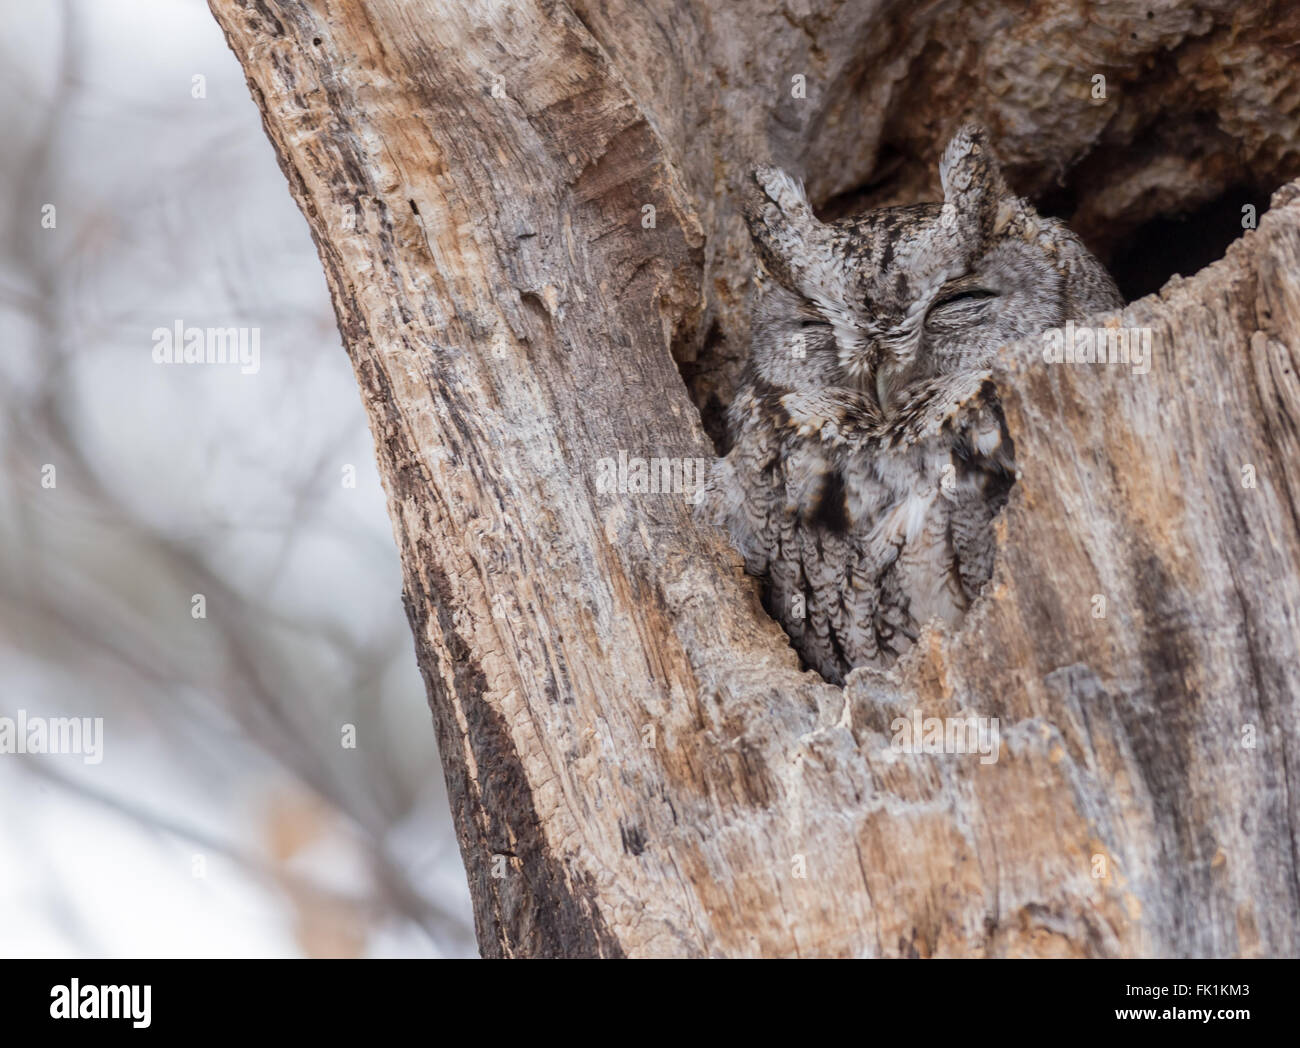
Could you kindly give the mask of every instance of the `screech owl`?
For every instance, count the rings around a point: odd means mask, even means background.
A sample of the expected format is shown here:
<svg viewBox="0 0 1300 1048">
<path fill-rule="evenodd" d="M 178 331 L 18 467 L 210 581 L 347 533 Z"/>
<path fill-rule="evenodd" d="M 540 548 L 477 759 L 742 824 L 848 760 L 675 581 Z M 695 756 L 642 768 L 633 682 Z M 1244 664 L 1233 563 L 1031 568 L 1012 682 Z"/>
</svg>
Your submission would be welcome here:
<svg viewBox="0 0 1300 1048">
<path fill-rule="evenodd" d="M 999 346 L 1123 304 L 1114 282 L 1073 233 L 1009 192 L 983 129 L 968 124 L 952 137 L 939 164 L 944 203 L 881 208 L 830 224 L 817 220 L 800 183 L 779 169 L 759 168 L 744 212 L 759 257 L 750 362 L 728 415 L 733 448 L 712 467 L 701 508 L 706 520 L 726 526 L 750 573 L 762 577 L 767 610 L 782 624 L 806 664 L 840 685 L 853 667 L 891 665 L 931 619 L 956 625 L 993 572 L 992 524 L 1014 481 L 1014 450 L 988 368 Z"/>
</svg>

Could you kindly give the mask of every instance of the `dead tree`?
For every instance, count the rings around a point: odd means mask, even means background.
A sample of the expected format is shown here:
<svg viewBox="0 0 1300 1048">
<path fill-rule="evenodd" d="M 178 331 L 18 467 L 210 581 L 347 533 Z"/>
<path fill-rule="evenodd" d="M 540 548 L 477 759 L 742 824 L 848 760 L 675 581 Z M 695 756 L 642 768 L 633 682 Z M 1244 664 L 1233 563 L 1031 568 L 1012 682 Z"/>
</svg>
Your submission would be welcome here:
<svg viewBox="0 0 1300 1048">
<path fill-rule="evenodd" d="M 1294 4 L 1118 0 L 1096 11 L 1057 0 L 973 5 L 762 0 L 209 0 L 245 72 L 288 181 L 314 235 L 373 431 L 402 563 L 409 610 L 486 955 L 1271 955 L 1299 953 L 1300 708 L 1300 207 L 1289 186 L 1213 266 L 1169 265 L 1185 275 L 1110 320 L 1154 332 L 1151 370 L 1044 365 L 1040 345 L 1008 346 L 995 369 L 1022 473 L 999 524 L 1000 562 L 979 606 L 954 635 L 926 634 L 892 677 L 860 672 L 842 690 L 801 669 L 722 534 L 695 522 L 687 498 L 598 491 L 600 461 L 627 456 L 707 459 L 746 348 L 745 295 L 753 261 L 737 208 L 742 177 L 768 160 L 803 175 L 825 212 L 935 197 L 936 152 L 963 116 L 986 123 L 1017 190 L 1066 215 L 1104 258 L 1158 267 L 1162 217 L 1198 209 L 1242 227 L 1236 193 L 1261 199 L 1300 172 L 1300 17 Z M 898 719 L 967 713 L 1000 718 L 998 760 L 904 754 L 891 745 Z"/>
</svg>

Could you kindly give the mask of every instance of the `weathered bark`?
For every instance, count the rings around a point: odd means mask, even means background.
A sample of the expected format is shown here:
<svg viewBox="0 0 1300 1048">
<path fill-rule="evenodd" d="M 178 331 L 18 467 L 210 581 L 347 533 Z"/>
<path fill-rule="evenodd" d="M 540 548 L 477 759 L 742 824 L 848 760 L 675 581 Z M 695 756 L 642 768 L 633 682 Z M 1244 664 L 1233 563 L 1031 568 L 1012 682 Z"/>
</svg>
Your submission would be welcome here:
<svg viewBox="0 0 1300 1048">
<path fill-rule="evenodd" d="M 736 210 L 738 181 L 756 160 L 796 169 L 831 210 L 927 195 L 945 133 L 970 113 L 986 120 L 1020 190 L 1043 197 L 1063 171 L 1081 229 L 1104 247 L 1175 206 L 1198 206 L 1235 184 L 1271 188 L 1297 172 L 1300 118 L 1294 10 L 1234 11 L 1234 3 L 1112 3 L 1096 16 L 1055 3 L 951 5 L 700 0 L 574 2 L 462 0 L 212 0 L 315 237 L 371 423 L 404 569 L 404 589 L 487 955 L 1084 955 L 1300 953 L 1299 802 L 1288 773 L 1300 760 L 1300 380 L 1300 203 L 1280 203 L 1217 264 L 1125 310 L 1122 323 L 1154 330 L 1152 371 L 1044 364 L 1037 345 L 1008 346 L 995 371 L 1023 472 L 1000 524 L 1001 560 L 982 602 L 955 636 L 927 635 L 892 677 L 860 672 L 843 690 L 804 672 L 720 533 L 695 523 L 683 497 L 598 493 L 598 460 L 618 456 L 711 457 L 707 428 L 730 393 L 745 346 L 744 296 L 752 259 Z M 894 753 L 892 721 L 914 712 L 1000 717 L 998 761 Z M 1090 97 L 1094 73 L 1108 76 L 1108 99 Z M 808 98 L 791 97 L 793 75 L 807 76 Z"/>
</svg>

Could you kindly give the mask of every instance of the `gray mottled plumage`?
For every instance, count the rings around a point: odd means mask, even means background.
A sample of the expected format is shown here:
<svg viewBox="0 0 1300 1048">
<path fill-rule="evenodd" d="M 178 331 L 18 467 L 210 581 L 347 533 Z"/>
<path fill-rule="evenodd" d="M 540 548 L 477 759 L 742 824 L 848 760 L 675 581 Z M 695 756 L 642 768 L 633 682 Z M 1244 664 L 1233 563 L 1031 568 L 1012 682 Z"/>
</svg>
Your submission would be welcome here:
<svg viewBox="0 0 1300 1048">
<path fill-rule="evenodd" d="M 713 522 L 727 527 L 750 572 L 764 578 L 766 603 L 808 665 L 838 684 L 857 665 L 889 666 L 911 643 L 929 620 L 957 623 L 993 571 L 992 523 L 1014 479 L 1013 448 L 987 368 L 999 345 L 1123 304 L 1110 277 L 1070 231 L 1009 193 L 982 129 L 967 125 L 952 138 L 940 165 L 945 203 L 885 208 L 826 225 L 815 217 L 800 184 L 778 169 L 759 168 L 745 214 L 761 260 L 748 374 L 729 410 L 733 448 L 711 471 L 702 511 Z"/>
</svg>

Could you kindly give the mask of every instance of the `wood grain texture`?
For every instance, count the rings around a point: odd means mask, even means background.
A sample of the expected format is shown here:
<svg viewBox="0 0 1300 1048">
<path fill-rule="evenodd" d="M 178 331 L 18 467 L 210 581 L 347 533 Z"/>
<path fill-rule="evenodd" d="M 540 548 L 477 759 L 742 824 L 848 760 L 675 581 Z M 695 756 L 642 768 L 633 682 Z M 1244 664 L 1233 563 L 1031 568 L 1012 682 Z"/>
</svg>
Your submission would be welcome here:
<svg viewBox="0 0 1300 1048">
<path fill-rule="evenodd" d="M 1040 344 L 1007 347 L 995 371 L 1023 472 L 999 526 L 1002 555 L 984 600 L 956 636 L 926 635 L 892 676 L 860 672 L 841 690 L 803 672 L 720 532 L 694 523 L 687 498 L 598 491 L 602 458 L 712 456 L 697 405 L 727 394 L 743 337 L 749 250 L 739 230 L 734 190 L 749 163 L 799 155 L 806 171 L 845 142 L 853 146 L 815 176 L 821 201 L 869 177 L 887 139 L 943 142 L 937 125 L 972 101 L 963 72 L 920 96 L 911 63 L 954 70 L 937 8 L 882 4 L 742 5 L 376 0 L 209 0 L 244 70 L 291 188 L 311 226 L 373 431 L 404 573 L 406 603 L 426 684 L 485 954 L 512 956 L 1074 956 L 1300 953 L 1297 675 L 1300 671 L 1300 381 L 1300 204 L 1282 199 L 1222 262 L 1126 309 L 1122 323 L 1151 329 L 1156 355 L 1149 375 L 1118 367 L 1044 365 Z M 966 712 L 1001 719 L 998 761 L 895 752 L 894 722 Z M 1069 95 L 1036 105 L 1000 96 L 1016 160 L 1069 164 L 1096 117 L 1061 126 Z M 1153 49 L 1188 20 L 1190 6 L 1165 2 L 1143 43 Z M 1079 35 L 1065 16 L 1027 20 L 1022 45 Z M 787 87 L 804 62 L 826 93 L 806 109 L 791 108 Z M 920 191 L 924 157 L 908 159 L 884 194 Z M 1241 113 L 1239 80 L 1205 103 Z M 1217 31 L 1218 7 L 1202 4 L 1201 39 Z M 1275 168 L 1294 155 L 1294 139 L 1268 154 Z M 1268 104 L 1295 114 L 1284 90 Z"/>
</svg>

